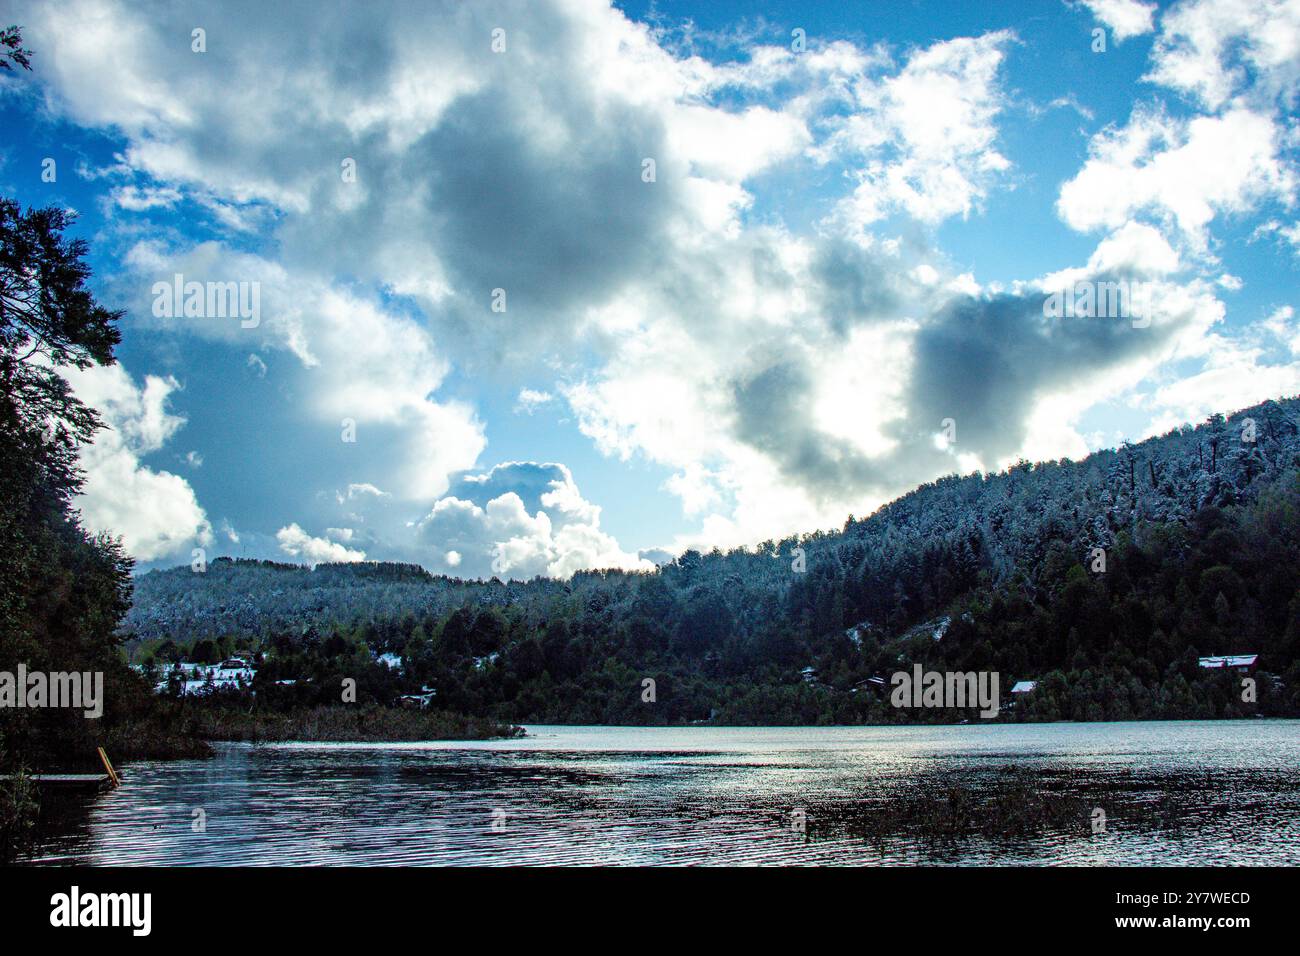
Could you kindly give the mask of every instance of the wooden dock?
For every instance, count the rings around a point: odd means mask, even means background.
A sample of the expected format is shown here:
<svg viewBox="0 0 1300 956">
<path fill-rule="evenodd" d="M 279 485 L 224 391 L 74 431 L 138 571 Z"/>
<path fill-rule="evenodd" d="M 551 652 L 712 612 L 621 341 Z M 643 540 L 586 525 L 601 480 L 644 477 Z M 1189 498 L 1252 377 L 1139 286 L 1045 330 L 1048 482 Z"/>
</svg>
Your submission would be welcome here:
<svg viewBox="0 0 1300 956">
<path fill-rule="evenodd" d="M 101 774 L 87 773 L 41 773 L 28 775 L 29 780 L 44 791 L 51 791 L 59 793 L 95 793 L 121 786 L 121 780 L 103 747 L 97 747 L 97 754 L 106 772 Z M 0 778 L 0 782 L 6 782 L 12 779 L 13 775 L 4 773 Z"/>
<path fill-rule="evenodd" d="M 106 774 L 32 774 L 27 777 L 40 788 L 63 792 L 97 792 L 108 789 L 112 786 L 112 779 Z M 12 775 L 0 775 L 0 781 L 8 781 Z"/>
</svg>

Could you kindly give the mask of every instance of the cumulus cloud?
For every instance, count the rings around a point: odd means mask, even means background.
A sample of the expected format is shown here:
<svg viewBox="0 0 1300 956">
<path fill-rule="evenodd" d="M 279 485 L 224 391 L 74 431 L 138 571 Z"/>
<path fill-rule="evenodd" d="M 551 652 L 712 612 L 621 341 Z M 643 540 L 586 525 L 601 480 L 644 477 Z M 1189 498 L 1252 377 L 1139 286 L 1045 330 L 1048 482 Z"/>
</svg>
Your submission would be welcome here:
<svg viewBox="0 0 1300 956">
<path fill-rule="evenodd" d="M 139 387 L 120 365 L 79 370 L 74 368 L 63 371 L 80 400 L 99 410 L 107 427 L 98 433 L 93 443 L 80 448 L 80 464 L 85 473 L 85 484 L 75 503 L 88 529 L 120 536 L 127 551 L 141 562 L 172 557 L 196 545 L 205 546 L 212 541 L 211 525 L 185 478 L 144 466 L 140 458 L 163 447 L 184 424 L 184 419 L 168 411 L 168 397 L 180 386 L 175 379 L 148 375 Z"/>
<path fill-rule="evenodd" d="M 1246 96 L 1236 50 L 1284 96 L 1290 4 L 1260 4 L 1279 39 L 1211 43 L 1198 16 L 1231 38 L 1228 1 L 1185 3 L 1163 18 L 1150 76 L 1213 110 L 1188 119 L 1151 106 L 1093 137 L 1083 168 L 1062 187 L 1057 210 L 1071 228 L 1105 234 L 1087 263 L 1001 289 L 984 287 L 925 243 L 942 222 L 969 216 L 1012 177 L 998 131 L 1007 104 L 1002 67 L 1018 41 L 1004 30 L 901 51 L 837 41 L 801 52 L 761 43 L 714 63 L 688 53 L 607 5 L 571 0 L 452 5 L 391 3 L 329 10 L 304 2 L 205 11 L 209 53 L 190 53 L 191 10 L 113 0 L 79 0 L 30 10 L 28 39 L 49 58 L 48 102 L 55 114 L 121 136 L 135 204 L 195 201 L 214 216 L 215 241 L 135 241 L 123 293 L 150 332 L 247 354 L 247 387 L 280 386 L 292 428 L 323 436 L 285 484 L 306 486 L 326 460 L 344 475 L 303 493 L 344 512 L 300 521 L 336 530 L 316 538 L 291 523 L 276 534 L 283 551 L 311 560 L 353 560 L 365 518 L 427 510 L 407 531 L 430 566 L 467 575 L 566 575 L 581 567 L 647 565 L 608 535 L 564 465 L 513 462 L 480 471 L 488 431 L 457 382 L 504 379 L 538 385 L 517 394 L 520 411 L 564 401 L 580 430 L 604 455 L 655 462 L 699 528 L 691 543 L 726 546 L 833 524 L 946 471 L 995 466 L 1028 451 L 1047 457 L 1083 446 L 1071 423 L 1085 408 L 1176 358 L 1206 359 L 1209 331 L 1224 315 L 1211 284 L 1184 277 L 1216 218 L 1294 195 L 1295 182 L 1271 100 Z M 152 319 L 148 285 L 179 272 L 196 279 L 258 282 L 261 322 Z M 1160 291 L 1152 325 L 1045 317 L 1041 304 L 1055 284 L 1078 280 L 1142 279 Z M 828 215 L 800 234 L 783 224 L 780 208 L 755 211 L 761 177 L 810 173 L 848 187 L 827 197 Z M 1101 0 L 1088 4 L 1120 37 L 1150 28 L 1148 4 Z M 957 441 L 943 448 L 933 440 L 946 418 L 956 419 Z M 1190 62 L 1209 57 L 1222 68 L 1199 83 Z M 869 231 L 897 217 L 906 239 Z M 507 52 L 490 52 L 494 27 L 506 29 Z M 357 442 L 337 442 L 343 421 L 355 423 Z"/>
<path fill-rule="evenodd" d="M 1218 214 L 1246 212 L 1268 196 L 1290 201 L 1296 191 L 1295 173 L 1280 155 L 1279 129 L 1269 116 L 1243 107 L 1219 115 L 1180 120 L 1159 113 L 1138 111 L 1124 128 L 1103 130 L 1090 143 L 1088 159 L 1077 175 L 1062 186 L 1057 208 L 1068 225 L 1084 231 L 1102 227 L 1117 228 L 1141 212 L 1151 214 L 1173 225 L 1199 247 L 1205 244 L 1207 226 Z"/>
<path fill-rule="evenodd" d="M 1143 404 L 1156 413 L 1144 431 L 1146 436 L 1160 434 L 1189 421 L 1201 421 L 1213 413 L 1243 408 L 1271 398 L 1300 393 L 1300 364 L 1294 361 L 1278 362 L 1266 360 L 1263 349 L 1224 339 L 1199 371 L 1159 387 L 1151 394 L 1143 397 Z"/>
<path fill-rule="evenodd" d="M 1083 267 L 1065 269 L 1045 276 L 1040 283 L 1045 289 L 1060 289 L 1087 278 L 1114 275 L 1140 280 L 1169 276 L 1179 271 L 1182 265 L 1179 255 L 1159 230 L 1146 224 L 1129 221 L 1100 242 Z M 1216 284 L 1226 287 L 1221 277 Z"/>
<path fill-rule="evenodd" d="M 688 319 L 622 330 L 622 347 L 600 375 L 572 384 L 565 393 L 584 431 L 611 455 L 640 454 L 677 470 L 666 486 L 694 513 L 711 508 L 697 537 L 676 544 L 747 543 L 758 537 L 838 523 L 851 511 L 861 514 L 910 486 L 947 472 L 1001 466 L 1033 446 L 1047 457 L 1080 451 L 1083 443 L 1071 432 L 1045 427 L 1037 411 L 1050 401 L 1076 415 L 1114 388 L 1187 351 L 1223 313 L 1208 288 L 1161 281 L 1152 289 L 1153 317 L 1142 329 L 1124 319 L 1046 318 L 1043 300 L 1062 274 L 1004 294 L 954 290 L 951 275 L 923 282 L 898 248 L 824 247 L 815 250 L 789 239 L 782 268 L 767 260 L 759 271 L 740 255 L 719 284 L 724 293 L 703 299 L 697 310 L 712 315 L 710 333 L 693 334 Z M 1179 268 L 1178 256 L 1154 228 L 1128 223 L 1102 242 L 1086 266 L 1069 273 L 1069 280 L 1154 281 Z M 952 448 L 937 448 L 933 439 L 947 417 L 956 419 L 958 440 Z M 691 285 L 692 266 L 682 262 L 673 294 L 678 300 Z M 779 301 L 773 320 L 765 322 L 753 303 Z M 877 281 L 816 281 L 822 277 L 878 277 Z"/>
<path fill-rule="evenodd" d="M 898 74 L 876 81 L 864 77 L 853 85 L 855 110 L 847 116 L 822 151 L 847 151 L 863 158 L 855 173 L 860 185 L 842 206 L 839 213 L 858 225 L 869 224 L 898 209 L 925 223 L 935 223 L 955 215 L 966 216 L 1010 163 L 996 148 L 996 119 L 1005 102 L 998 84 L 998 71 L 1014 35 L 1004 30 L 973 38 L 956 38 L 915 52 Z"/>
<path fill-rule="evenodd" d="M 895 210 L 929 224 L 970 211 L 1009 163 L 995 147 L 1000 68 L 1011 34 L 959 38 L 909 52 L 904 62 L 842 42 L 803 54 L 759 45 L 747 59 L 717 64 L 673 54 L 643 25 L 593 3 L 507 4 L 496 10 L 393 6 L 388 18 L 338 12 L 323 21 L 311 6 L 243 9 L 239 50 L 213 42 L 197 75 L 193 54 L 172 35 L 188 22 L 182 13 L 85 0 L 34 16 L 32 32 L 58 62 L 52 104 L 79 121 L 123 131 L 127 166 L 183 192 L 279 210 L 278 262 L 211 243 L 185 249 L 138 243 L 130 259 L 139 276 L 244 279 L 261 283 L 263 319 L 255 330 L 204 320 L 184 324 L 184 332 L 219 341 L 283 348 L 298 358 L 316 416 L 388 427 L 408 444 L 393 489 L 410 500 L 443 494 L 451 473 L 471 467 L 483 449 L 483 429 L 470 408 L 434 397 L 454 362 L 466 371 L 500 362 L 563 363 L 580 336 L 604 365 L 556 384 L 580 412 L 581 427 L 606 450 L 666 460 L 680 471 L 669 483 L 698 509 L 723 501 L 786 522 L 808 519 L 836 480 L 851 478 L 846 495 L 861 493 L 861 456 L 898 440 L 844 407 L 865 379 L 846 365 L 809 401 L 788 400 L 786 411 L 815 415 L 833 447 L 822 454 L 815 425 L 791 454 L 779 428 L 760 422 L 761 409 L 806 378 L 817 350 L 847 341 L 852 356 L 884 347 L 901 367 L 869 388 L 889 412 L 902 392 L 906 358 L 892 336 L 941 296 L 933 266 L 910 278 L 892 273 L 921 259 L 831 238 L 799 240 L 776 228 L 742 228 L 749 179 L 781 163 L 841 163 L 860 184 L 840 217 L 852 230 Z M 349 64 L 293 41 L 310 15 L 312 33 L 367 38 Z M 332 281 L 341 272 L 379 283 L 394 299 L 383 303 Z M 462 38 L 488 34 L 505 22 L 510 53 L 498 56 Z M 110 91 L 95 81 L 109 56 L 129 62 Z M 111 55 L 94 39 L 111 24 L 126 35 Z M 768 500 L 791 478 L 816 487 L 791 489 L 784 508 Z M 793 336 L 798 368 L 772 364 Z M 753 100 L 785 85 L 797 93 L 762 104 Z M 423 326 L 393 305 L 404 300 L 420 309 Z M 495 288 L 507 295 L 504 312 L 489 308 Z M 346 159 L 355 161 L 355 182 L 338 174 Z"/>
<path fill-rule="evenodd" d="M 429 550 L 423 553 L 426 564 L 463 576 L 527 579 L 540 575 L 566 578 L 583 568 L 651 569 L 651 562 L 621 550 L 614 538 L 600 529 L 600 508 L 583 499 L 568 467 L 554 463 L 512 462 L 495 466 L 489 472 L 464 476 L 448 496 L 441 498 L 417 525 L 419 541 Z"/>
<path fill-rule="evenodd" d="M 296 522 L 277 530 L 276 539 L 281 550 L 289 556 L 302 559 L 306 563 L 313 566 L 325 562 L 355 562 L 365 560 L 365 551 L 352 550 L 337 542 L 324 537 L 315 537 L 307 533 Z M 336 532 L 340 529 L 329 529 Z"/>
<path fill-rule="evenodd" d="M 1128 38 L 1152 32 L 1154 28 L 1154 17 L 1157 7 L 1155 3 L 1140 2 L 1142 0 L 1081 0 L 1098 21 L 1110 28 L 1116 42 L 1121 43 Z"/>
<path fill-rule="evenodd" d="M 1300 3 L 1295 0 L 1184 0 L 1163 15 L 1147 79 L 1190 95 L 1206 107 L 1215 111 L 1245 91 L 1259 104 L 1280 98 L 1293 106 L 1300 78 Z"/>
<path fill-rule="evenodd" d="M 286 270 L 282 265 L 209 242 L 176 251 L 152 241 L 133 245 L 126 260 L 133 271 L 136 309 L 146 327 L 239 345 L 281 348 L 298 359 L 299 381 L 310 396 L 303 411 L 342 430 L 349 421 L 358 434 L 370 428 L 383 429 L 395 457 L 391 462 L 393 490 L 411 500 L 426 500 L 444 491 L 450 473 L 472 467 L 485 444 L 482 424 L 467 403 L 433 398 L 450 370 L 449 360 L 435 345 L 429 330 L 413 318 L 384 307 L 376 298 L 355 294 L 322 277 Z M 258 290 L 259 315 L 255 324 L 238 316 L 154 316 L 151 291 L 156 281 L 171 287 L 177 274 L 187 283 L 243 283 Z M 253 353 L 246 364 L 264 377 L 265 363 Z"/>
<path fill-rule="evenodd" d="M 361 498 L 374 498 L 379 499 L 392 497 L 387 493 L 370 483 L 353 483 L 348 486 L 345 492 L 339 495 L 340 503 L 345 500 L 349 501 Z"/>
<path fill-rule="evenodd" d="M 1104 129 L 1092 138 L 1084 167 L 1061 188 L 1057 208 L 1063 219 L 1075 229 L 1114 228 L 1142 214 L 1180 232 L 1193 250 L 1205 251 L 1210 223 L 1219 216 L 1247 213 L 1272 200 L 1292 206 L 1300 176 L 1293 153 L 1297 144 L 1289 118 L 1300 89 L 1300 0 L 1184 0 L 1165 11 L 1144 80 L 1186 96 L 1201 115 L 1177 116 L 1164 107 L 1137 106 L 1126 125 Z M 1088 6 L 1104 20 L 1138 4 L 1088 1 Z"/>
</svg>

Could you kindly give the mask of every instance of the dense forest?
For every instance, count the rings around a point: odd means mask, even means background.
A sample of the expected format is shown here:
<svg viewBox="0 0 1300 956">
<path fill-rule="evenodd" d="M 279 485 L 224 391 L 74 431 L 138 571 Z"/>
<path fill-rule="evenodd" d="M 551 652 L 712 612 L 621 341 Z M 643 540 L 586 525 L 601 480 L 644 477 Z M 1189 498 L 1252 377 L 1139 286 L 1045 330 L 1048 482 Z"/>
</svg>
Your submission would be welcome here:
<svg viewBox="0 0 1300 956">
<path fill-rule="evenodd" d="M 928 670 L 999 671 L 1004 696 L 1014 680 L 1040 681 L 1013 712 L 1016 720 L 1084 720 L 1300 714 L 1300 401 L 1286 398 L 1074 462 L 1020 463 L 1000 474 L 941 478 L 834 532 L 792 537 L 726 553 L 688 551 L 655 572 L 589 571 L 565 581 L 462 581 L 429 574 L 417 566 L 369 563 L 315 567 L 220 558 L 198 574 L 186 567 L 140 575 L 121 636 L 149 668 L 180 659 L 214 660 L 236 651 L 251 654 L 261 665 L 253 687 L 267 700 L 313 704 L 336 698 L 340 679 L 353 677 L 365 699 L 381 702 L 430 686 L 443 707 L 520 722 L 796 724 L 965 719 L 971 712 L 896 710 L 873 679 L 922 663 Z M 1257 652 L 1256 701 L 1243 700 L 1240 674 L 1198 667 L 1198 656 Z M 380 654 L 400 655 L 400 669 L 378 660 Z"/>
</svg>

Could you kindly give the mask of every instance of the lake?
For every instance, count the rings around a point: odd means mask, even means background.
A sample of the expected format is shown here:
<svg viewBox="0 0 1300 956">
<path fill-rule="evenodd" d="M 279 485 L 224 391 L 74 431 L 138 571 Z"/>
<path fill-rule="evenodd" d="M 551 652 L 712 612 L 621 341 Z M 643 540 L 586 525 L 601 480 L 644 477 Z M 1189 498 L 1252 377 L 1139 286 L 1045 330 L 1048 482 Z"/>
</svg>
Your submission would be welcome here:
<svg viewBox="0 0 1300 956">
<path fill-rule="evenodd" d="M 221 744 L 212 760 L 138 763 L 125 767 L 121 789 L 62 806 L 35 862 L 50 864 L 297 865 L 438 865 L 1073 864 L 1088 865 L 1295 864 L 1300 861 L 1300 722 L 1245 720 L 1197 722 L 802 728 L 658 728 L 529 726 L 529 737 L 510 741 L 373 744 Z"/>
</svg>

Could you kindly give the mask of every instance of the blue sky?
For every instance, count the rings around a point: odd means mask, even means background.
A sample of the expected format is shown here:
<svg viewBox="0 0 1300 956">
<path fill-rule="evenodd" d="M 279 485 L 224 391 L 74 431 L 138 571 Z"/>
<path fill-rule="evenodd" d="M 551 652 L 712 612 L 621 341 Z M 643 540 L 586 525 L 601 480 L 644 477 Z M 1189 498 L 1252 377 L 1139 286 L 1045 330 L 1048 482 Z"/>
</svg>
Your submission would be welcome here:
<svg viewBox="0 0 1300 956">
<path fill-rule="evenodd" d="M 408 560 L 445 573 L 525 578 L 604 566 L 642 567 L 686 547 L 732 547 L 841 524 L 936 476 L 1000 468 L 1017 458 L 1073 457 L 1300 389 L 1297 95 L 1300 91 L 1300 0 L 798 4 L 676 3 L 524 2 L 377 4 L 361 12 L 315 3 L 150 6 L 118 0 L 4 4 L 0 21 L 22 24 L 36 71 L 0 79 L 0 189 L 28 205 L 58 203 L 78 210 L 102 301 L 127 311 L 118 367 L 71 376 L 113 428 L 83 452 L 85 522 L 119 535 L 145 568 L 228 554 L 295 560 Z M 157 283 L 234 283 L 258 294 L 257 315 L 159 315 Z M 1107 282 L 1145 291 L 1148 315 L 1051 316 L 1043 308 L 1052 291 Z"/>
</svg>

